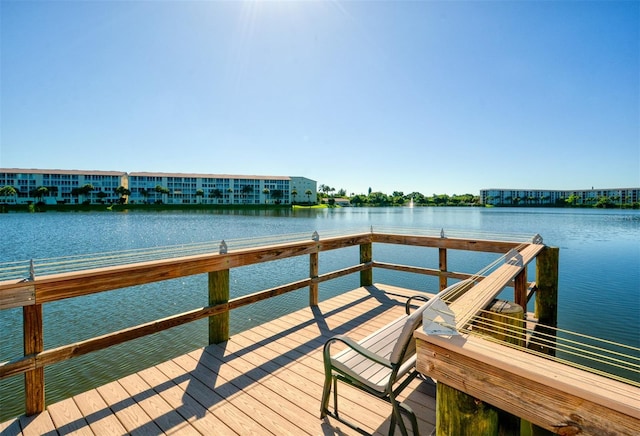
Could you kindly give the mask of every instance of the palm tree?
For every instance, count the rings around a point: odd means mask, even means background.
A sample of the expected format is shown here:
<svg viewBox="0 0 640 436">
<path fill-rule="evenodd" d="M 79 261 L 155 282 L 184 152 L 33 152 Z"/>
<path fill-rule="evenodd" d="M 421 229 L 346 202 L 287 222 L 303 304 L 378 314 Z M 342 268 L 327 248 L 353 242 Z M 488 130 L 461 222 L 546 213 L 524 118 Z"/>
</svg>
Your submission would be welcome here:
<svg viewBox="0 0 640 436">
<path fill-rule="evenodd" d="M 295 204 L 296 201 L 296 197 L 298 194 L 297 190 L 295 188 L 291 191 L 291 195 L 293 198 L 293 203 Z"/>
<path fill-rule="evenodd" d="M 33 197 L 35 199 L 33 200 L 38 200 L 38 202 L 42 201 L 42 197 L 46 195 L 48 191 L 48 188 L 44 186 L 39 186 L 39 187 L 30 191 L 29 190 L 29 195 Z"/>
<path fill-rule="evenodd" d="M 198 189 L 195 194 L 196 196 L 199 200 L 198 202 L 200 203 L 202 202 L 202 198 L 204 195 L 204 191 L 202 189 Z"/>
<path fill-rule="evenodd" d="M 145 200 L 143 201 L 146 203 L 148 202 L 148 198 L 150 194 L 148 190 L 144 188 L 141 188 L 139 191 L 139 193 L 143 196 Z"/>
<path fill-rule="evenodd" d="M 262 191 L 262 192 L 265 197 L 265 203 L 266 205 L 268 200 L 267 197 L 269 195 L 270 191 L 268 188 L 264 188 Z"/>
<path fill-rule="evenodd" d="M 87 196 L 94 190 L 94 186 L 91 184 L 86 184 L 81 187 L 77 189 L 78 201 L 80 197 L 80 195 Z M 90 203 L 91 202 L 90 198 L 86 200 Z"/>
<path fill-rule="evenodd" d="M 308 188 L 305 192 L 305 196 L 306 195 L 308 199 L 308 203 L 310 203 L 310 196 L 312 195 L 312 191 L 309 189 Z"/>
<path fill-rule="evenodd" d="M 117 201 L 121 204 L 124 204 L 126 201 L 126 197 L 130 196 L 131 195 L 131 191 L 123 186 L 119 186 L 118 188 L 114 188 L 114 192 L 120 197 Z M 143 189 L 139 192 L 142 194 L 146 193 L 146 190 Z"/>
<path fill-rule="evenodd" d="M 108 196 L 108 194 L 107 193 L 103 191 L 99 191 L 96 195 L 98 198 L 100 203 L 103 204 L 104 202 L 104 198 Z"/>
<path fill-rule="evenodd" d="M 218 199 L 218 203 L 220 202 L 219 199 L 223 197 L 222 191 L 219 189 L 217 188 L 210 191 L 209 197 L 212 198 Z"/>
<path fill-rule="evenodd" d="M 14 187 L 10 185 L 7 185 L 0 188 L 0 197 L 11 197 L 15 197 L 17 195 L 17 191 Z M 15 198 L 14 198 L 14 202 L 15 202 Z"/>
<path fill-rule="evenodd" d="M 244 185 L 241 190 L 241 192 L 243 195 L 245 199 L 245 203 L 246 201 L 246 196 L 251 193 L 252 193 L 254 189 L 253 186 L 249 185 Z"/>
<path fill-rule="evenodd" d="M 283 196 L 283 191 L 279 189 L 278 189 L 271 191 L 271 196 L 275 201 L 276 204 L 280 204 Z"/>
<path fill-rule="evenodd" d="M 165 201 L 163 200 L 165 200 L 164 196 L 170 192 L 170 190 L 160 185 L 156 185 L 155 189 L 154 189 L 156 192 L 161 194 L 162 198 L 161 197 L 160 203 L 164 203 Z"/>
</svg>

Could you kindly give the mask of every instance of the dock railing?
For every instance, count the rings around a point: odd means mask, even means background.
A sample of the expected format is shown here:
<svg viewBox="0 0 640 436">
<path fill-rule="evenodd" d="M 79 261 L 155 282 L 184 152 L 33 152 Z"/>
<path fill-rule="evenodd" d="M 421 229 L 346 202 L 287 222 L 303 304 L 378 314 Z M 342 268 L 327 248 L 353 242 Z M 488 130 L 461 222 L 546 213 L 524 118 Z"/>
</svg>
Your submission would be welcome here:
<svg viewBox="0 0 640 436">
<path fill-rule="evenodd" d="M 510 271 L 511 277 L 502 281 L 499 289 L 494 289 L 496 296 L 504 287 L 513 286 L 514 301 L 526 309 L 527 303 L 535 294 L 536 319 L 554 328 L 557 318 L 557 249 L 543 245 L 538 236 L 516 241 L 445 235 L 443 231 L 438 234 L 422 234 L 410 231 L 376 231 L 372 229 L 366 232 L 322 237 L 315 233 L 302 239 L 299 235 L 283 242 L 260 245 L 260 241 L 236 245 L 226 242 L 164 250 L 154 258 L 145 258 L 135 253 L 129 257 L 111 253 L 100 258 L 97 267 L 88 267 L 96 264 L 96 258 L 85 265 L 79 260 L 71 261 L 61 270 L 48 270 L 32 264 L 28 278 L 23 280 L 7 279 L 0 280 L 0 310 L 23 307 L 24 355 L 0 364 L 0 379 L 23 374 L 25 381 L 25 413 L 30 416 L 45 409 L 44 367 L 204 318 L 209 318 L 209 343 L 219 343 L 229 339 L 229 315 L 232 310 L 293 291 L 308 288 L 310 305 L 318 305 L 320 283 L 356 273 L 360 273 L 360 286 L 373 285 L 373 269 L 378 268 L 439 277 L 439 289 L 444 289 L 450 279 L 472 278 L 480 283 L 488 276 L 475 273 L 448 271 L 447 254 L 449 249 L 500 254 L 526 253 Z M 44 350 L 43 305 L 66 299 L 199 274 L 208 274 L 208 305 L 192 310 L 92 338 Z M 236 298 L 230 298 L 229 272 L 234 268 L 308 255 L 309 277 Z M 438 249 L 438 268 L 428 268 L 374 261 L 373 244 L 396 244 Z M 323 252 L 359 246 L 359 260 L 355 265 L 319 275 L 319 254 Z M 537 267 L 536 282 L 527 281 L 527 267 L 533 261 Z"/>
<path fill-rule="evenodd" d="M 200 246 L 177 247 L 173 250 L 160 249 L 147 261 L 135 249 L 131 256 L 120 253 L 108 253 L 102 256 L 93 256 L 89 262 L 81 258 L 56 263 L 56 269 L 42 265 L 32 265 L 27 280 L 5 280 L 0 283 L 0 309 L 19 307 L 23 308 L 24 356 L 0 364 L 0 378 L 25 374 L 26 415 L 34 414 L 44 410 L 44 367 L 204 318 L 209 318 L 209 343 L 219 343 L 229 338 L 229 312 L 235 309 L 273 297 L 304 288 L 309 288 L 309 305 L 318 304 L 318 285 L 323 282 L 359 272 L 361 286 L 372 285 L 373 268 L 385 268 L 439 277 L 441 289 L 449 279 L 467 278 L 469 274 L 447 271 L 446 253 L 449 249 L 504 253 L 522 243 L 516 242 L 446 237 L 442 235 L 429 236 L 372 232 L 368 232 L 320 238 L 318 234 L 308 235 L 306 240 L 296 240 L 266 245 L 250 246 L 257 241 L 240 241 L 245 247 L 233 249 L 233 244 L 225 242 Z M 204 307 L 81 341 L 50 349 L 44 350 L 43 305 L 61 300 L 182 277 L 206 273 L 208 277 L 209 305 Z M 298 256 L 309 256 L 309 277 L 230 300 L 229 283 L 229 271 L 234 268 Z M 439 250 L 440 268 L 425 268 L 377 262 L 373 261 L 372 248 L 373 243 L 399 244 L 435 248 Z M 319 275 L 319 254 L 324 251 L 360 246 L 359 264 Z M 518 282 L 516 293 L 520 298 L 535 289 L 535 285 Z M 105 266 L 87 268 L 96 264 Z"/>
</svg>

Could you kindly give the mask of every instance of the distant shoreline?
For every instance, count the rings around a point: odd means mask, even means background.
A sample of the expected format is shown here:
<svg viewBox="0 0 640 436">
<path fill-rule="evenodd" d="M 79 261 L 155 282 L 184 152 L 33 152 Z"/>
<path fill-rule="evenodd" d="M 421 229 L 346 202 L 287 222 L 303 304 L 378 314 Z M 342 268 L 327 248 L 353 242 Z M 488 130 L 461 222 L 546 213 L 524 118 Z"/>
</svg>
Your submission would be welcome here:
<svg viewBox="0 0 640 436">
<path fill-rule="evenodd" d="M 345 206 L 325 204 L 315 204 L 311 205 L 299 204 L 294 205 L 288 204 L 275 205 L 271 204 L 242 204 L 222 205 L 200 204 L 73 204 L 0 204 L 0 214 L 12 212 L 22 213 L 65 212 L 118 212 L 141 211 L 189 211 L 244 210 L 297 210 L 320 209 L 347 207 L 363 208 L 392 207 L 410 207 L 406 205 L 397 205 L 377 206 L 373 205 L 359 206 Z M 569 205 L 565 206 L 549 205 L 415 205 L 414 208 L 431 207 L 452 207 L 511 208 L 564 209 L 576 208 L 581 209 L 595 209 L 595 205 Z M 610 207 L 605 209 L 639 209 L 634 205 Z"/>
</svg>

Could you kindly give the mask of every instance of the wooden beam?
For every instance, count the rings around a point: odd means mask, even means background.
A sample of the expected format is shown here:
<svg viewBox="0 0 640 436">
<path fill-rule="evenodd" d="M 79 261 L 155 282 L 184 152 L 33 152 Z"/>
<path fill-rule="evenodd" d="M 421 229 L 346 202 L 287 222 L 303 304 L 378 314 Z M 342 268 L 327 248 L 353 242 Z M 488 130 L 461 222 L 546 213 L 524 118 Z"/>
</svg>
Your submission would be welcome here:
<svg viewBox="0 0 640 436">
<path fill-rule="evenodd" d="M 24 352 L 25 356 L 36 355 L 44 350 L 42 304 L 23 306 Z M 43 411 L 45 407 L 45 392 L 44 369 L 37 367 L 25 372 L 25 413 L 29 416 Z"/>
<path fill-rule="evenodd" d="M 309 254 L 309 267 L 311 283 L 309 287 L 309 302 L 310 306 L 318 306 L 318 282 L 314 279 L 318 277 L 319 267 L 319 252 L 314 252 Z"/>
<path fill-rule="evenodd" d="M 536 260 L 536 278 L 537 288 L 535 304 L 535 315 L 539 320 L 541 324 L 553 327 L 557 326 L 558 285 L 559 263 L 559 248 L 555 247 L 546 247 L 541 251 Z"/>
<path fill-rule="evenodd" d="M 0 287 L 0 310 L 31 305 L 35 305 L 35 287 L 31 282 L 11 283 L 4 282 Z"/>
<path fill-rule="evenodd" d="M 419 371 L 437 380 L 555 433 L 592 435 L 611 434 L 632 436 L 640 434 L 640 388 L 585 371 L 568 365 L 512 348 L 472 335 L 446 337 L 426 334 L 419 329 L 415 333 L 418 351 L 417 366 Z"/>
<path fill-rule="evenodd" d="M 440 291 L 444 290 L 447 286 L 447 250 L 444 248 L 439 248 L 439 272 L 440 270 L 439 279 L 439 289 Z"/>
<path fill-rule="evenodd" d="M 498 253 L 505 253 L 512 249 L 519 247 L 523 244 L 521 243 L 503 241 L 479 240 L 459 238 L 449 238 L 422 236 L 372 233 L 372 242 L 377 243 L 388 243 L 415 246 L 473 251 L 491 252 Z"/>
<path fill-rule="evenodd" d="M 229 277 L 229 269 L 225 270 L 210 272 L 208 276 L 209 300 L 209 305 L 213 306 L 221 304 L 228 304 L 230 296 Z M 229 339 L 229 310 L 209 317 L 209 344 L 215 344 L 223 342 Z"/>
<path fill-rule="evenodd" d="M 360 286 L 371 286 L 373 283 L 373 269 L 371 265 L 372 259 L 372 244 L 373 243 L 369 242 L 364 244 L 360 244 L 360 264 L 369 264 L 369 268 L 366 269 L 360 272 Z"/>
<path fill-rule="evenodd" d="M 544 246 L 532 244 L 526 247 L 519 253 L 522 258 L 518 263 L 507 262 L 500 266 L 470 290 L 450 304 L 449 307 L 455 314 L 456 318 L 456 325 L 458 329 L 463 329 L 473 318 L 478 312 L 488 306 L 495 297 L 521 272 L 524 267 L 536 257 L 539 252 L 543 250 Z"/>
</svg>

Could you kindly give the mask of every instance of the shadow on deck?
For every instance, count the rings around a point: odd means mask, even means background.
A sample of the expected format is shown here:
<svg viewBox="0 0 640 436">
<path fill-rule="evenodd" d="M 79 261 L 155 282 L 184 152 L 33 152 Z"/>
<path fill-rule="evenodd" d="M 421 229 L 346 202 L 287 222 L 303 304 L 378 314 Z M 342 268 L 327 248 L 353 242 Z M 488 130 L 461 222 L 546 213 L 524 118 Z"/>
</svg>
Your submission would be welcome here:
<svg viewBox="0 0 640 436">
<path fill-rule="evenodd" d="M 3 435 L 62 434 L 193 434 L 239 435 L 359 434 L 331 418 L 318 419 L 323 380 L 322 347 L 327 339 L 336 334 L 345 334 L 359 340 L 404 313 L 403 291 L 383 284 L 358 289 L 320 303 L 318 307 L 306 308 L 233 336 L 229 341 L 200 349 L 49 406 L 45 412 L 31 417 L 22 417 L 0 424 L 0 431 Z M 388 434 L 391 410 L 390 404 L 344 386 L 340 386 L 340 412 L 370 433 Z M 418 416 L 420 431 L 424 436 L 433 432 L 435 425 L 435 385 L 429 380 L 417 379 L 405 390 L 401 400 L 409 404 Z"/>
</svg>

